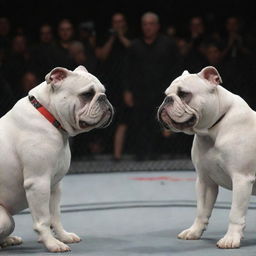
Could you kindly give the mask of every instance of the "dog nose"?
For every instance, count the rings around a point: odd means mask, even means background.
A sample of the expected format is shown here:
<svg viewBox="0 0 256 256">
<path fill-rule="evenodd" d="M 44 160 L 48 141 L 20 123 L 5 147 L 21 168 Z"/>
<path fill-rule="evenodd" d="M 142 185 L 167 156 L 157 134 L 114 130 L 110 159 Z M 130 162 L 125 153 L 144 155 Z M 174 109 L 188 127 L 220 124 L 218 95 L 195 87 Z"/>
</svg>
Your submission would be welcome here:
<svg viewBox="0 0 256 256">
<path fill-rule="evenodd" d="M 173 102 L 174 101 L 172 96 L 167 96 L 164 101 L 165 104 L 172 104 Z"/>
<path fill-rule="evenodd" d="M 105 94 L 103 94 L 98 97 L 98 101 L 102 101 L 100 102 L 105 101 L 106 101 L 107 98 Z"/>
</svg>

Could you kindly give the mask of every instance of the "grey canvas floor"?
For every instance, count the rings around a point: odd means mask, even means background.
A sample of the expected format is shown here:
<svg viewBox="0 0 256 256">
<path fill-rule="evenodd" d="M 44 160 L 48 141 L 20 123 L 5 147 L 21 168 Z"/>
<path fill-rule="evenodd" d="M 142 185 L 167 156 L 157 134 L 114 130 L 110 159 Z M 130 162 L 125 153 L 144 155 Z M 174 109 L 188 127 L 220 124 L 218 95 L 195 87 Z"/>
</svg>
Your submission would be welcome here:
<svg viewBox="0 0 256 256">
<path fill-rule="evenodd" d="M 110 256 L 137 255 L 192 255 L 205 255 L 214 256 L 222 255 L 247 256 L 256 254 L 256 198 L 252 196 L 250 207 L 247 216 L 247 227 L 245 233 L 245 238 L 240 249 L 228 250 L 217 249 L 215 244 L 225 233 L 227 226 L 231 195 L 229 191 L 221 189 L 218 198 L 208 229 L 204 234 L 202 239 L 197 241 L 187 241 L 179 240 L 175 237 L 179 232 L 191 225 L 195 214 L 195 192 L 194 185 L 195 173 L 191 171 L 182 171 L 178 172 L 146 172 L 87 174 L 67 175 L 63 181 L 62 210 L 63 224 L 67 230 L 77 233 L 82 239 L 81 243 L 71 245 L 72 251 L 64 255 Z M 37 243 L 37 238 L 32 229 L 32 223 L 30 215 L 27 210 L 21 214 L 15 216 L 16 226 L 14 234 L 22 237 L 24 241 L 22 245 L 0 250 L 0 255 L 57 255 L 46 252 L 42 245 Z"/>
</svg>

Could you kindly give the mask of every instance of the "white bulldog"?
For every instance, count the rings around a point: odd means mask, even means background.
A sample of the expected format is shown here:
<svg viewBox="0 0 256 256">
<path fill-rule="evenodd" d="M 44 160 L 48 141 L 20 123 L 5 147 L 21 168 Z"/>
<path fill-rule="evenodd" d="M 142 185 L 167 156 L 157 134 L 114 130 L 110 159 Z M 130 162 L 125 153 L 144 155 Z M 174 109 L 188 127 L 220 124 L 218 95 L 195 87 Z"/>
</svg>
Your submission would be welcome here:
<svg viewBox="0 0 256 256">
<path fill-rule="evenodd" d="M 228 91 L 219 85 L 222 81 L 218 71 L 212 66 L 204 68 L 199 74 L 190 74 L 186 71 L 179 77 L 174 80 L 165 92 L 167 96 L 158 111 L 158 118 L 165 127 L 176 132 L 183 132 L 189 134 L 195 134 L 192 149 L 192 160 L 196 170 L 197 174 L 196 188 L 197 192 L 197 215 L 192 226 L 179 234 L 177 238 L 184 239 L 199 239 L 206 228 L 218 193 L 218 185 L 233 191 L 232 205 L 229 217 L 229 224 L 227 232 L 224 237 L 217 242 L 218 248 L 236 248 L 240 247 L 240 242 L 243 237 L 243 231 L 245 227 L 245 217 L 251 193 L 256 194 L 255 178 L 256 168 L 256 114 L 242 98 Z"/>
<path fill-rule="evenodd" d="M 22 243 L 21 238 L 8 236 L 14 231 L 14 224 L 13 215 L 28 207 L 33 217 L 33 227 L 39 236 L 39 241 L 43 243 L 49 251 L 54 252 L 70 251 L 70 247 L 64 243 L 75 243 L 81 240 L 76 234 L 66 232 L 61 224 L 60 215 L 60 181 L 69 169 L 71 159 L 68 137 L 97 128 L 106 127 L 111 121 L 113 114 L 113 109 L 106 97 L 104 87 L 96 77 L 89 73 L 83 66 L 79 66 L 73 72 L 64 68 L 55 68 L 46 76 L 45 81 L 30 91 L 28 96 L 19 100 L 11 110 L 0 119 L 0 238 L 0 247 L 15 245 Z M 51 227 L 56 235 L 54 238 Z"/>
</svg>

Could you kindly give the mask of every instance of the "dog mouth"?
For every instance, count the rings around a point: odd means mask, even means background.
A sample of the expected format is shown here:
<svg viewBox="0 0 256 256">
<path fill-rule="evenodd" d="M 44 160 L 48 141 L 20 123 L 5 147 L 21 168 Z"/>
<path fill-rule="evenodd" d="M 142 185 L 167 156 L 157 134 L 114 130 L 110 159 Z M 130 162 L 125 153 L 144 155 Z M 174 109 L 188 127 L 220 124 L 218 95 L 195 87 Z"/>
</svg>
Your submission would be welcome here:
<svg viewBox="0 0 256 256">
<path fill-rule="evenodd" d="M 108 126 L 111 122 L 112 118 L 112 111 L 108 110 L 104 112 L 99 120 L 95 123 L 89 123 L 83 120 L 79 120 L 79 126 L 81 129 L 85 129 L 91 127 L 104 128 Z M 100 124 L 105 117 L 107 117 L 105 121 L 101 124 Z"/>
<path fill-rule="evenodd" d="M 183 122 L 177 122 L 175 121 L 171 118 L 170 118 L 172 123 L 176 125 L 176 126 L 179 125 L 190 127 L 192 127 L 196 122 L 196 116 L 194 115 L 192 115 L 189 119 Z"/>
<path fill-rule="evenodd" d="M 101 128 L 106 128 L 110 124 L 112 120 L 113 114 L 111 110 L 108 110 L 106 115 L 105 116 L 109 115 L 108 116 L 108 118 L 97 128 L 103 129 Z"/>
<path fill-rule="evenodd" d="M 180 122 L 176 121 L 172 118 L 169 115 L 165 109 L 162 109 L 159 114 L 159 119 L 162 125 L 167 129 L 171 129 L 172 127 L 178 130 L 182 130 L 194 127 L 197 121 L 197 118 L 195 114 L 192 114 L 187 120 Z"/>
<path fill-rule="evenodd" d="M 90 126 L 92 125 L 90 125 L 86 122 L 82 120 L 79 120 L 79 125 L 81 129 L 84 129 Z"/>
</svg>

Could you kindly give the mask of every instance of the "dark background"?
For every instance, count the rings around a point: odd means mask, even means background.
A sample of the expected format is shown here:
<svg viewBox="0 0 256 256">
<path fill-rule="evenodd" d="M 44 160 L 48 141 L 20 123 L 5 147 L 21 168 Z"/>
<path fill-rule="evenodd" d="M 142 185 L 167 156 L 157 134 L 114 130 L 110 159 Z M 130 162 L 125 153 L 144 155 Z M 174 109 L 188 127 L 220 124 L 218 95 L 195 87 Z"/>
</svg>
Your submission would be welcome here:
<svg viewBox="0 0 256 256">
<path fill-rule="evenodd" d="M 54 34 L 57 35 L 56 29 L 59 22 L 64 18 L 70 19 L 76 30 L 81 22 L 91 20 L 95 23 L 96 35 L 97 40 L 105 36 L 111 26 L 111 18 L 114 13 L 121 12 L 125 14 L 128 22 L 129 29 L 134 39 L 141 35 L 140 30 L 141 16 L 146 12 L 151 11 L 157 13 L 160 18 L 162 30 L 165 34 L 167 26 L 173 25 L 177 32 L 176 37 L 186 38 L 189 34 L 189 23 L 192 17 L 201 16 L 204 20 L 206 30 L 206 34 L 214 34 L 213 32 L 217 31 L 221 39 L 225 39 L 225 27 L 226 19 L 231 16 L 237 16 L 242 23 L 241 36 L 245 39 L 249 36 L 250 45 L 248 45 L 250 52 L 244 59 L 236 58 L 229 63 L 223 75 L 224 87 L 242 96 L 249 104 L 254 109 L 256 109 L 256 97 L 254 96 L 256 91 L 256 82 L 255 75 L 256 67 L 255 63 L 256 49 L 256 28 L 255 2 L 238 0 L 228 1 L 215 1 L 207 0 L 201 1 L 175 0 L 137 1 L 126 0 L 120 1 L 109 0 L 103 1 L 98 0 L 84 1 L 73 1 L 59 0 L 51 1 L 47 0 L 41 1 L 22 1 L 0 0 L 0 17 L 6 17 L 10 20 L 11 26 L 11 34 L 14 35 L 21 29 L 31 46 L 37 45 L 39 41 L 39 29 L 42 24 L 47 23 L 51 25 L 54 30 Z M 91 142 L 96 138 L 105 138 L 98 143 L 104 145 L 101 152 L 113 153 L 112 147 L 115 130 L 115 125 L 112 124 L 108 129 L 94 131 L 88 134 L 77 136 L 76 141 L 81 141 L 81 145 L 77 147 L 82 156 L 86 155 L 88 151 L 82 149 L 89 145 L 88 138 L 92 137 Z M 182 134 L 174 134 L 167 138 L 163 138 L 159 145 L 163 145 L 163 151 L 175 155 L 178 151 L 178 156 L 185 154 L 185 158 L 189 156 L 191 144 L 193 137 Z M 133 152 L 137 145 L 132 143 L 127 139 L 129 146 L 127 152 Z M 136 129 L 129 127 L 131 135 L 129 138 L 133 138 L 135 133 Z M 1 103 L 9 103 L 4 95 Z M 156 129 L 160 132 L 160 126 Z M 8 104 L 7 108 L 12 106 Z M 93 142 L 94 145 L 98 144 Z"/>
<path fill-rule="evenodd" d="M 209 24 L 208 29 L 213 30 L 222 28 L 226 17 L 233 15 L 241 17 L 245 24 L 246 29 L 251 30 L 256 26 L 255 17 L 255 1 L 244 1 L 240 0 L 228 1 L 192 1 L 178 0 L 136 1 L 127 0 L 117 1 L 112 0 L 104 1 L 97 0 L 85 1 L 84 0 L 76 1 L 57 0 L 51 1 L 47 0 L 41 1 L 22 1 L 0 0 L 0 16 L 8 16 L 13 27 L 25 27 L 28 36 L 33 37 L 30 39 L 37 39 L 38 27 L 43 23 L 47 22 L 54 26 L 63 18 L 70 18 L 75 25 L 82 21 L 93 20 L 96 26 L 96 30 L 98 34 L 103 33 L 110 25 L 110 18 L 115 11 L 120 11 L 126 14 L 130 28 L 134 30 L 134 34 L 138 34 L 141 15 L 147 11 L 152 11 L 157 13 L 160 17 L 161 24 L 163 29 L 167 26 L 171 24 L 175 25 L 179 33 L 185 33 L 189 19 L 193 16 L 198 15 L 203 16 L 207 24 Z"/>
</svg>

